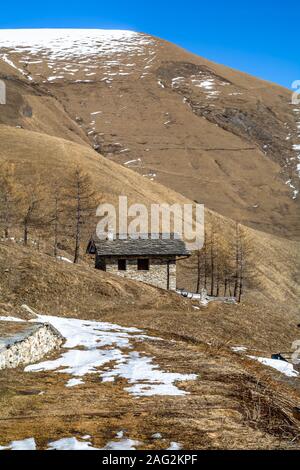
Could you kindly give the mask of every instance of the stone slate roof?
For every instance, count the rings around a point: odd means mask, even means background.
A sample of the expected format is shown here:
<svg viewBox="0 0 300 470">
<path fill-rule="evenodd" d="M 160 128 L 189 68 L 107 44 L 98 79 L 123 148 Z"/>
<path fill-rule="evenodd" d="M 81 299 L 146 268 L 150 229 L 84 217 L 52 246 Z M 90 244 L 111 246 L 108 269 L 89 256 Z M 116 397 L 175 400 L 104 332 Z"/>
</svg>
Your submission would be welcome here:
<svg viewBox="0 0 300 470">
<path fill-rule="evenodd" d="M 147 239 L 141 238 L 135 240 L 129 239 L 120 239 L 117 234 L 117 238 L 113 240 L 100 240 L 96 237 L 92 238 L 87 250 L 87 252 L 92 254 L 97 252 L 98 256 L 108 257 L 121 256 L 188 256 L 191 254 L 187 249 L 184 241 L 180 239 L 175 239 L 172 235 L 169 240 L 161 237 L 158 239 L 151 239 L 149 236 Z"/>
</svg>

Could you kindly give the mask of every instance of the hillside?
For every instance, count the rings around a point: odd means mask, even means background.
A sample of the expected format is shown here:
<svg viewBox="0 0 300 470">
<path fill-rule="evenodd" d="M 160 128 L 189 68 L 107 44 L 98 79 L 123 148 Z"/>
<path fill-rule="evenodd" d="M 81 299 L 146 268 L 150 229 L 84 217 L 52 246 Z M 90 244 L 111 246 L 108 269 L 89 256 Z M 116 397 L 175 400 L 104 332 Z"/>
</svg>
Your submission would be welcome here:
<svg viewBox="0 0 300 470">
<path fill-rule="evenodd" d="M 43 358 L 39 363 L 0 372 L 0 450 L 25 446 L 32 449 L 165 449 L 299 449 L 299 368 L 289 363 L 270 359 L 273 354 L 291 352 L 293 342 L 299 338 L 299 294 L 300 241 L 299 208 L 299 109 L 290 105 L 290 91 L 194 55 L 158 38 L 128 31 L 81 30 L 0 30 L 0 79 L 6 83 L 7 103 L 0 106 L 0 166 L 13 172 L 6 179 L 11 186 L 12 208 L 17 208 L 9 234 L 0 237 L 0 332 L 6 339 L 37 322 L 51 324 L 65 340 L 62 348 Z M 188 259 L 178 261 L 177 287 L 197 291 L 197 256 L 207 255 L 203 266 L 216 262 L 210 273 L 235 281 L 238 243 L 243 247 L 242 271 L 244 292 L 240 304 L 217 299 L 206 306 L 173 293 L 94 269 L 93 261 L 84 251 L 96 224 L 92 215 L 83 225 L 79 264 L 73 264 L 74 233 L 67 203 L 75 167 L 82 169 L 88 180 L 88 203 L 94 207 L 100 202 L 117 204 L 119 195 L 126 195 L 130 203 L 205 203 L 206 247 Z M 32 195 L 37 197 L 37 222 L 29 226 L 29 242 L 25 247 L 23 204 Z M 58 253 L 53 252 L 54 225 L 53 206 L 57 194 L 61 200 Z M 219 295 L 223 295 L 222 279 Z"/>
<path fill-rule="evenodd" d="M 297 332 L 291 318 L 284 326 L 278 325 L 279 317 L 268 311 L 264 312 L 265 329 L 258 322 L 256 331 L 250 323 L 258 312 L 249 315 L 249 306 L 231 306 L 211 305 L 208 311 L 195 311 L 190 303 L 171 293 L 99 272 L 85 265 L 75 266 L 10 242 L 0 244 L 1 303 L 0 308 L 0 322 L 6 336 L 21 330 L 26 323 L 2 322 L 5 317 L 52 323 L 58 328 L 65 326 L 64 336 L 70 337 L 61 351 L 53 352 L 39 364 L 12 370 L 5 370 L 0 372 L 1 436 L 0 445 L 8 446 L 11 441 L 22 442 L 30 438 L 40 450 L 53 446 L 77 445 L 108 449 L 113 445 L 117 448 L 167 449 L 174 442 L 186 449 L 298 449 L 299 424 L 292 414 L 297 402 L 297 379 L 289 378 L 244 356 L 232 351 L 233 346 L 244 344 L 255 354 L 268 356 L 278 348 L 286 347 Z M 128 365 L 130 373 L 118 369 L 124 362 Z M 152 438 L 155 432 L 161 434 L 161 438 Z M 239 325 L 234 323 L 234 317 L 239 318 Z M 264 318 L 260 311 L 259 322 Z M 266 321 L 269 314 L 273 321 Z M 34 311 L 40 314 L 37 320 Z"/>
<path fill-rule="evenodd" d="M 33 175 L 37 174 L 46 191 L 51 196 L 55 181 L 59 178 L 63 180 L 68 178 L 75 164 L 79 164 L 91 176 L 96 191 L 104 202 L 115 203 L 120 194 L 128 196 L 129 201 L 133 203 L 137 202 L 145 204 L 165 202 L 172 204 L 176 202 L 185 203 L 190 201 L 181 195 L 155 182 L 146 180 L 141 176 L 103 157 L 88 147 L 62 139 L 35 132 L 13 128 L 9 126 L 0 126 L 0 161 L 10 161 L 15 163 L 19 181 L 25 186 L 31 184 Z M 299 257 L 299 243 L 282 239 L 247 228 L 251 240 L 252 256 L 259 271 L 259 283 L 255 295 L 264 302 L 272 299 L 280 304 L 288 304 L 288 308 L 293 312 L 297 307 L 297 301 L 299 293 L 298 277 Z M 206 224 L 214 223 L 219 225 L 222 232 L 229 238 L 233 237 L 234 222 L 206 209 Z M 183 267 L 179 274 L 179 287 L 187 287 L 195 289 L 194 274 L 187 272 Z"/>
<path fill-rule="evenodd" d="M 179 310 L 188 308 L 188 303 L 176 295 L 163 290 L 159 290 L 145 284 L 141 284 L 97 271 L 86 264 L 75 266 L 71 263 L 54 259 L 33 249 L 23 247 L 10 242 L 0 244 L 1 299 L 0 308 L 0 315 L 19 316 L 24 319 L 28 316 L 21 307 L 26 303 L 39 311 L 54 315 L 68 315 L 79 316 L 96 319 L 101 317 L 105 311 L 113 311 L 128 310 L 136 308 L 143 309 L 156 308 L 160 310 L 168 309 Z M 153 298 L 155 294 L 155 305 L 153 305 Z"/>
<path fill-rule="evenodd" d="M 277 350 L 288 350 L 298 334 L 298 322 L 297 297 L 291 286 L 287 283 L 286 287 L 272 296 L 266 288 L 260 293 L 247 292 L 246 301 L 241 305 L 225 305 L 221 303 L 212 304 L 200 311 L 193 308 L 198 302 L 183 299 L 176 294 L 98 271 L 86 263 L 77 266 L 65 261 L 56 260 L 51 256 L 40 253 L 33 248 L 26 248 L 13 242 L 1 242 L 0 247 L 0 263 L 1 287 L 0 316 L 28 318 L 21 305 L 26 304 L 37 310 L 48 314 L 114 322 L 119 322 L 124 325 L 141 327 L 167 334 L 179 335 L 186 339 L 232 345 L 247 345 L 249 349 L 258 348 L 268 354 Z M 186 283 L 187 270 L 179 266 L 179 283 Z M 289 303 L 281 302 L 282 295 L 289 299 Z M 293 303 L 293 293 L 296 299 Z"/>
<path fill-rule="evenodd" d="M 2 30 L 0 38 L 0 73 L 7 83 L 9 100 L 0 117 L 2 123 L 46 133 L 89 145 L 107 158 L 133 170 L 150 180 L 155 180 L 193 200 L 205 203 L 208 208 L 257 229 L 294 239 L 299 239 L 299 176 L 298 171 L 299 109 L 291 104 L 291 93 L 287 90 L 193 55 L 165 41 L 146 35 L 126 31 L 68 30 L 31 30 L 18 32 Z"/>
</svg>

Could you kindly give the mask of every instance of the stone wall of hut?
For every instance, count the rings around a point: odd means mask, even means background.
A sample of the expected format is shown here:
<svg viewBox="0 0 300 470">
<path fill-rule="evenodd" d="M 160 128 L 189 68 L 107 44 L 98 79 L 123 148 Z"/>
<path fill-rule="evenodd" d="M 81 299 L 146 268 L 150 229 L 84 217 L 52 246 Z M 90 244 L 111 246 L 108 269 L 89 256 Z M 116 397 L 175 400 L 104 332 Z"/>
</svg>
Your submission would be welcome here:
<svg viewBox="0 0 300 470">
<path fill-rule="evenodd" d="M 156 258 L 150 259 L 149 266 L 149 271 L 138 271 L 137 259 L 127 259 L 127 271 L 118 271 L 118 259 L 114 258 L 106 258 L 106 271 L 110 273 L 134 280 L 143 282 L 166 290 L 168 286 L 168 263 L 169 265 L 169 290 L 176 290 L 176 259 Z"/>
</svg>

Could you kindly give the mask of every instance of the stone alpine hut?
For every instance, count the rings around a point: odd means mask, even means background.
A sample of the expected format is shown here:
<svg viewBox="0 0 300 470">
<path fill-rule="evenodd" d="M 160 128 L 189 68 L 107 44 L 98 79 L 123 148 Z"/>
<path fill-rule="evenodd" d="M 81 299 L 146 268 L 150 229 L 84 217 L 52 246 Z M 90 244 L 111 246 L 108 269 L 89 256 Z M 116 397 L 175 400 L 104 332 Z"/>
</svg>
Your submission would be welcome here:
<svg viewBox="0 0 300 470">
<path fill-rule="evenodd" d="M 150 235 L 142 235 L 137 239 L 126 238 L 118 234 L 101 241 L 97 236 L 92 237 L 87 248 L 87 253 L 95 256 L 95 268 L 104 271 L 142 282 L 168 290 L 176 290 L 176 263 L 178 258 L 185 258 L 191 255 L 183 240 L 179 239 L 173 234 L 157 234 L 155 237 Z"/>
</svg>

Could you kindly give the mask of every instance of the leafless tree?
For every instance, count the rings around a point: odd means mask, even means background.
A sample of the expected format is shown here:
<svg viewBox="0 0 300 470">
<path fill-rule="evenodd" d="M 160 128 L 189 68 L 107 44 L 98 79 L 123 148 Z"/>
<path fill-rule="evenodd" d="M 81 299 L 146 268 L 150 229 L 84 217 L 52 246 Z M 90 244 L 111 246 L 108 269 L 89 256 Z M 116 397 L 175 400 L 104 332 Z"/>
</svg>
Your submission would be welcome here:
<svg viewBox="0 0 300 470">
<path fill-rule="evenodd" d="M 63 234 L 65 227 L 65 219 L 66 219 L 64 211 L 65 205 L 65 198 L 63 184 L 62 180 L 56 180 L 52 188 L 52 193 L 50 197 L 51 202 L 50 215 L 50 221 L 52 229 L 53 245 L 53 254 L 56 259 L 58 255 L 59 237 Z"/>
<path fill-rule="evenodd" d="M 249 285 L 256 286 L 260 283 L 256 272 L 255 262 L 251 256 L 252 250 L 252 242 L 250 237 L 246 230 L 240 224 L 236 224 L 235 245 L 235 275 L 234 296 L 240 304 L 241 303 L 245 288 L 246 285 L 251 286 Z"/>
<path fill-rule="evenodd" d="M 69 227 L 72 230 L 74 239 L 74 262 L 76 265 L 79 261 L 82 238 L 84 228 L 89 224 L 95 215 L 98 200 L 95 192 L 93 189 L 93 184 L 90 176 L 86 173 L 78 166 L 77 166 L 72 173 L 71 177 L 67 181 L 66 194 L 65 192 L 66 202 L 66 210 L 69 221 Z"/>
<path fill-rule="evenodd" d="M 22 205 L 23 207 L 21 220 L 21 224 L 23 228 L 23 241 L 25 246 L 29 245 L 28 244 L 29 236 L 29 230 L 37 231 L 35 230 L 40 230 L 49 224 L 49 214 L 47 214 L 45 210 L 44 197 L 45 192 L 43 187 L 38 183 L 35 182 L 27 186 L 26 191 L 22 200 Z"/>
<path fill-rule="evenodd" d="M 3 231 L 4 236 L 7 240 L 9 238 L 11 229 L 15 227 L 18 223 L 20 215 L 20 204 L 22 197 L 22 191 L 21 186 L 16 182 L 14 165 L 8 161 L 1 164 L 0 171 L 0 226 Z"/>
</svg>

